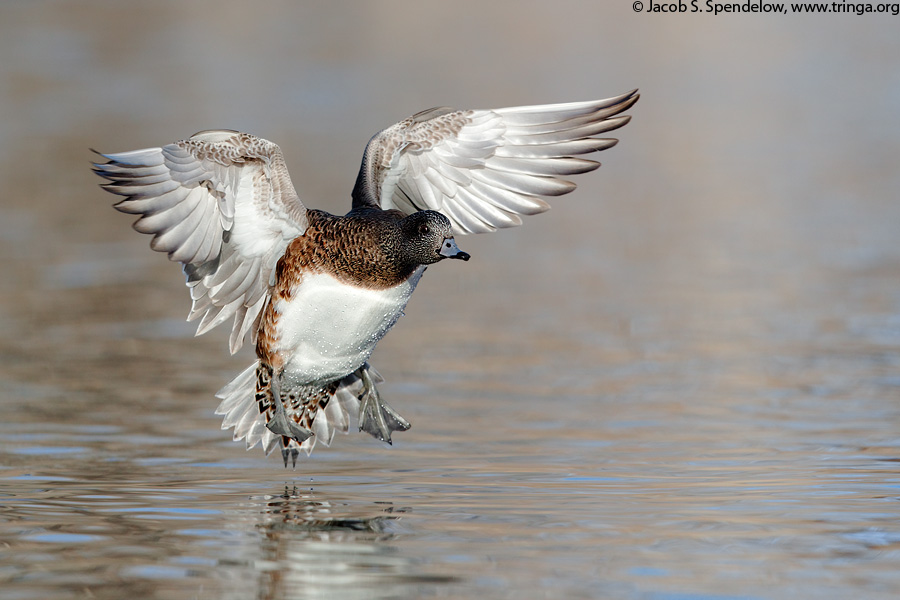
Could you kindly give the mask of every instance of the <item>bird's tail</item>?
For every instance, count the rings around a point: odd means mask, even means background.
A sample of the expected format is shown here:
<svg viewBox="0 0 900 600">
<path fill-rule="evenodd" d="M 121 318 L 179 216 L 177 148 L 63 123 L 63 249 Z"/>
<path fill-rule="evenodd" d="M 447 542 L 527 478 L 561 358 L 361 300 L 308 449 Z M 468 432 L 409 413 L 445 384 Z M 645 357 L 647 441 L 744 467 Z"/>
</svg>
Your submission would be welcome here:
<svg viewBox="0 0 900 600">
<path fill-rule="evenodd" d="M 313 400 L 305 399 L 302 403 L 292 390 L 281 390 L 281 396 L 286 410 L 299 425 L 312 431 L 314 435 L 300 443 L 290 438 L 273 433 L 266 426 L 274 411 L 271 399 L 270 379 L 272 370 L 256 361 L 238 375 L 228 384 L 215 394 L 221 401 L 215 414 L 224 416 L 222 430 L 234 427 L 234 441 L 245 440 L 248 451 L 259 443 L 267 455 L 277 448 L 281 448 L 286 463 L 290 455 L 295 461 L 300 449 L 310 454 L 318 441 L 329 447 L 337 431 L 347 434 L 351 422 L 355 427 L 358 422 L 360 401 L 368 392 L 359 374 L 365 371 L 374 383 L 383 382 L 383 378 L 367 363 L 357 372 L 352 373 L 325 390 Z"/>
</svg>

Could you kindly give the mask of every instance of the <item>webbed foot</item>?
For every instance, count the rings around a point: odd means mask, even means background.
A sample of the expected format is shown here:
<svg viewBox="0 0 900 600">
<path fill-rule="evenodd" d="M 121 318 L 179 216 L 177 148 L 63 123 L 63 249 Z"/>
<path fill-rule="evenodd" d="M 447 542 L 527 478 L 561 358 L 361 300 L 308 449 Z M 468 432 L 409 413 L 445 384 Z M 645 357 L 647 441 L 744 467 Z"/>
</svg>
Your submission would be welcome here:
<svg viewBox="0 0 900 600">
<path fill-rule="evenodd" d="M 407 431 L 412 425 L 401 416 L 385 402 L 381 398 L 365 366 L 358 370 L 364 389 L 359 410 L 359 429 L 368 433 L 379 440 L 391 444 L 391 435 L 393 431 Z"/>
<path fill-rule="evenodd" d="M 313 435 L 313 432 L 300 426 L 292 420 L 287 418 L 286 412 L 281 397 L 279 374 L 272 377 L 270 388 L 275 406 L 275 412 L 271 419 L 266 423 L 266 427 L 274 434 L 288 437 L 295 440 L 298 444 L 302 444 L 306 440 Z"/>
<path fill-rule="evenodd" d="M 289 456 L 292 460 L 292 467 L 296 470 L 296 465 L 297 459 L 299 455 L 299 451 L 296 447 L 290 446 L 292 447 L 286 447 L 282 449 L 282 453 L 285 469 L 288 465 Z"/>
<path fill-rule="evenodd" d="M 280 410 L 277 407 L 275 413 L 266 426 L 272 433 L 290 438 L 301 444 L 306 440 L 313 435 L 313 432 L 298 425 L 287 417 L 284 411 L 283 406 L 279 406 Z"/>
</svg>

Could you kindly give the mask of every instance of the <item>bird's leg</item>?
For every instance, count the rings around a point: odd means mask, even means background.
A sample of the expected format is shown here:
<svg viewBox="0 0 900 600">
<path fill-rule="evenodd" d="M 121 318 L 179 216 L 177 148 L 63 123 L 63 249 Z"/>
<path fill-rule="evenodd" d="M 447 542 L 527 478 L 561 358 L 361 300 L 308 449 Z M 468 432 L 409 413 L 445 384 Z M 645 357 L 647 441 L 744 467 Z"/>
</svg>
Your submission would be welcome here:
<svg viewBox="0 0 900 600">
<path fill-rule="evenodd" d="M 363 365 L 357 372 L 362 381 L 364 387 L 359 412 L 359 429 L 368 433 L 377 439 L 391 444 L 391 433 L 398 430 L 403 431 L 408 430 L 412 425 L 381 399 L 376 387 L 368 371 L 367 365 Z"/>
<path fill-rule="evenodd" d="M 282 454 L 285 468 L 287 468 L 289 458 L 293 459 L 292 460 L 292 466 L 295 470 L 296 468 L 297 459 L 299 455 L 299 451 L 296 446 L 290 445 L 282 448 Z"/>
<path fill-rule="evenodd" d="M 288 418 L 286 412 L 281 396 L 281 375 L 273 372 L 270 383 L 270 388 L 275 409 L 274 414 L 266 425 L 269 430 L 277 435 L 285 436 L 294 440 L 300 445 L 313 434 L 313 432 L 300 426 L 291 419 Z"/>
</svg>

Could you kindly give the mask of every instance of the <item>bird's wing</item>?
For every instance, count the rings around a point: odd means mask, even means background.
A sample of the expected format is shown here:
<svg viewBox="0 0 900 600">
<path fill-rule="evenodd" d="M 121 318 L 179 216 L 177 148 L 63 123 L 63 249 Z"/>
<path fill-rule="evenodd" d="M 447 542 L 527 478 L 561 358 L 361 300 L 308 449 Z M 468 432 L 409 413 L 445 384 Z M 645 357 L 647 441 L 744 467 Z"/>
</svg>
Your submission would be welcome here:
<svg viewBox="0 0 900 600">
<path fill-rule="evenodd" d="M 151 249 L 168 253 L 169 259 L 182 263 L 193 302 L 188 320 L 201 318 L 196 335 L 202 334 L 234 316 L 230 342 L 232 354 L 239 349 L 247 332 L 255 338 L 255 324 L 269 298 L 276 263 L 292 240 L 303 233 L 307 226 L 307 214 L 293 187 L 280 148 L 269 141 L 236 131 L 216 130 L 200 132 L 188 139 L 164 146 L 113 154 L 102 154 L 109 162 L 94 165 L 95 172 L 109 181 L 103 188 L 126 198 L 115 205 L 118 210 L 140 216 L 133 226 L 139 232 L 153 235 Z"/>
<path fill-rule="evenodd" d="M 398 209 L 407 214 L 426 209 L 439 211 L 450 219 L 456 233 L 480 233 L 521 224 L 521 216 L 543 212 L 550 207 L 541 197 L 563 195 L 575 189 L 575 184 L 563 178 L 597 169 L 599 162 L 575 157 L 612 147 L 618 140 L 597 136 L 625 125 L 631 117 L 620 115 L 640 98 L 636 90 L 614 98 L 593 101 L 487 110 L 460 110 L 437 108 L 419 113 L 376 134 L 367 146 L 353 194 L 353 207 L 377 206 L 383 209 Z"/>
</svg>

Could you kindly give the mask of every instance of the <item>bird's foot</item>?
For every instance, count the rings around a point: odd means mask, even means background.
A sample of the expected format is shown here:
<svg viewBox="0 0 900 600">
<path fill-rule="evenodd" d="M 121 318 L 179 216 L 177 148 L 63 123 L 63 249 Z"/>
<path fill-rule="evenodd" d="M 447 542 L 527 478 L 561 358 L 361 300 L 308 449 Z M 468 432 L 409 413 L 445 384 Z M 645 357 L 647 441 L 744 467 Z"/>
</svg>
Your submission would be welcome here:
<svg viewBox="0 0 900 600">
<path fill-rule="evenodd" d="M 281 398 L 281 386 L 280 375 L 276 375 L 271 378 L 270 390 L 275 407 L 274 414 L 266 424 L 266 426 L 272 433 L 290 438 L 301 444 L 306 440 L 313 435 L 313 432 L 300 426 L 292 420 L 287 417 L 284 405 Z"/>
<path fill-rule="evenodd" d="M 297 459 L 299 455 L 299 450 L 295 447 L 291 446 L 289 447 L 285 447 L 282 449 L 282 453 L 285 469 L 288 465 L 289 456 L 292 460 L 292 468 L 296 469 L 296 465 Z"/>
<path fill-rule="evenodd" d="M 358 371 L 364 386 L 359 413 L 359 429 L 366 432 L 381 441 L 391 444 L 391 435 L 393 431 L 406 431 L 411 427 L 410 423 L 380 398 L 379 394 L 366 368 L 364 367 Z"/>
<path fill-rule="evenodd" d="M 275 413 L 266 425 L 266 426 L 272 433 L 290 438 L 301 444 L 306 440 L 313 435 L 313 432 L 300 426 L 294 422 L 288 419 L 282 407 L 281 410 L 276 409 Z"/>
</svg>

